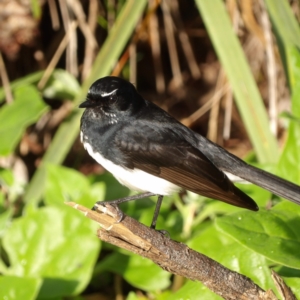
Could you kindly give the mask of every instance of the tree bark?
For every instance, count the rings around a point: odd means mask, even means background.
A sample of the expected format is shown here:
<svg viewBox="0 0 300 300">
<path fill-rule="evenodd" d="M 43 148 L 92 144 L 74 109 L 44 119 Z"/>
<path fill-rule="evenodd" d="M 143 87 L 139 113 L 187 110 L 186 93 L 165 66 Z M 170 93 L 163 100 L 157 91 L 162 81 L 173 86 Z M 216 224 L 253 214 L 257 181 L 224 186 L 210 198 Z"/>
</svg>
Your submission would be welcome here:
<svg viewBox="0 0 300 300">
<path fill-rule="evenodd" d="M 272 291 L 265 291 L 245 276 L 236 272 L 232 271 L 206 256 L 191 249 L 184 244 L 174 241 L 160 231 L 154 230 L 125 215 L 121 222 L 115 221 L 120 219 L 120 214 L 116 208 L 110 205 L 106 205 L 106 207 L 99 206 L 100 212 L 93 211 L 72 202 L 65 203 L 73 207 L 78 210 L 83 212 L 85 216 L 99 223 L 100 228 L 97 232 L 98 237 L 104 241 L 122 248 L 144 257 L 148 258 L 165 270 L 171 273 L 185 277 L 189 279 L 202 282 L 205 285 L 212 291 L 225 299 L 271 299 L 269 300 L 277 299 Z"/>
</svg>

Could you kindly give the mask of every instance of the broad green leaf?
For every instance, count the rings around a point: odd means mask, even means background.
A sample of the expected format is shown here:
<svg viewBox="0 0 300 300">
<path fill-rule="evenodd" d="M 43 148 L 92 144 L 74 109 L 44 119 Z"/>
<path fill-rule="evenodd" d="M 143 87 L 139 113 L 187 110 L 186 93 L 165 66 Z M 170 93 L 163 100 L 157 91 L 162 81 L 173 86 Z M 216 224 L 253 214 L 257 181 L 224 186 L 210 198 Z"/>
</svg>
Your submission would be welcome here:
<svg viewBox="0 0 300 300">
<path fill-rule="evenodd" d="M 170 284 L 170 278 L 171 274 L 163 270 L 151 261 L 137 255 L 128 253 L 124 254 L 120 253 L 115 253 L 107 257 L 99 263 L 97 265 L 95 269 L 95 273 L 98 274 L 108 270 L 123 276 L 130 284 L 137 288 L 140 288 L 147 291 L 155 291 L 167 288 Z"/>
<path fill-rule="evenodd" d="M 15 180 L 14 178 L 13 171 L 10 169 L 2 169 L 1 167 L 0 172 L 0 184 L 3 186 L 11 186 L 13 185 Z"/>
<path fill-rule="evenodd" d="M 117 252 L 111 253 L 113 254 L 108 255 L 103 259 L 98 262 L 93 272 L 97 275 L 106 271 L 110 271 L 121 275 L 123 274 L 128 265 L 129 257 L 129 255 Z"/>
<path fill-rule="evenodd" d="M 48 204 L 62 204 L 67 201 L 72 201 L 91 208 L 96 201 L 91 194 L 91 186 L 88 179 L 84 175 L 73 169 L 55 165 L 49 164 L 47 166 L 47 177 L 45 191 L 44 195 L 45 197 L 45 202 Z M 102 195 L 105 194 L 103 190 Z M 101 197 L 101 194 L 98 196 Z"/>
<path fill-rule="evenodd" d="M 12 169 L 1 169 L 0 167 L 0 186 L 4 187 L 0 193 L 0 214 L 7 206 L 8 205 L 12 205 L 24 192 L 24 182 L 16 180 L 14 176 L 13 171 Z M 5 197 L 6 200 L 5 203 L 2 201 L 2 197 Z M 4 190 L 6 191 L 4 195 Z"/>
<path fill-rule="evenodd" d="M 113 67 L 116 63 L 132 34 L 138 21 L 142 15 L 147 2 L 146 0 L 141 0 L 137 1 L 133 0 L 127 0 L 117 18 L 115 23 L 95 60 L 90 74 L 83 84 L 81 90 L 74 101 L 76 106 L 85 99 L 88 88 L 96 79 L 109 75 Z M 65 122 L 61 124 L 51 144 L 43 158 L 41 166 L 34 175 L 25 194 L 25 201 L 28 202 L 30 201 L 35 204 L 39 201 L 43 191 L 43 182 L 45 179 L 45 170 L 44 166 L 46 162 L 60 164 L 64 159 L 75 140 L 78 136 L 80 119 L 82 114 L 82 110 L 75 109 L 73 114 Z"/>
<path fill-rule="evenodd" d="M 21 78 L 15 80 L 10 83 L 10 86 L 13 91 L 20 87 L 24 86 L 33 85 L 37 83 L 41 78 L 44 72 L 42 71 L 37 71 L 39 72 L 32 73 Z M 5 99 L 5 91 L 3 87 L 0 87 L 0 103 L 2 103 Z"/>
<path fill-rule="evenodd" d="M 76 96 L 78 92 L 80 87 L 78 83 L 74 77 L 66 71 L 62 69 L 54 69 L 45 87 L 42 91 L 43 96 L 47 97 L 51 97 L 51 95 L 56 98 L 67 98 L 72 99 Z M 14 91 L 22 86 L 35 85 L 35 87 L 42 77 L 45 71 L 38 71 L 25 76 L 15 80 L 10 83 L 10 88 Z M 3 87 L 0 87 L 0 103 L 4 101 L 5 97 L 5 92 Z M 64 83 L 64 86 L 61 84 Z M 62 82 L 58 81 L 62 80 Z"/>
<path fill-rule="evenodd" d="M 48 98 L 53 99 L 67 99 L 72 100 L 76 97 L 80 90 L 80 86 L 78 82 L 75 77 L 66 71 L 65 70 L 57 69 L 52 75 L 48 81 L 44 89 L 43 90 L 43 95 Z"/>
<path fill-rule="evenodd" d="M 217 300 L 224 299 L 211 291 L 201 283 L 196 281 L 192 281 L 188 280 L 178 291 L 174 293 L 169 297 L 166 299 L 169 300 L 177 299 L 184 300 L 192 300 L 190 299 L 197 300 L 203 300 L 207 299 L 212 300 Z"/>
<path fill-rule="evenodd" d="M 171 274 L 165 271 L 151 261 L 140 256 L 136 255 L 131 255 L 128 262 L 128 266 L 123 274 L 124 278 L 132 285 L 138 288 L 148 291 L 155 291 L 165 289 L 170 285 L 170 280 Z"/>
<path fill-rule="evenodd" d="M 241 208 L 234 206 L 228 204 L 221 201 L 214 200 L 210 200 L 203 208 L 200 212 L 195 218 L 195 225 L 196 225 L 203 221 L 208 217 L 213 218 L 221 214 L 225 214 L 239 212 L 241 211 Z M 235 184 L 235 185 L 253 199 L 258 205 L 263 207 L 267 204 L 271 197 L 271 193 L 268 191 L 262 188 L 252 184 Z"/>
<path fill-rule="evenodd" d="M 87 207 L 92 207 L 96 201 L 106 201 L 113 200 L 127 196 L 129 193 L 129 189 L 121 185 L 110 173 L 106 172 L 100 176 L 93 176 L 92 179 L 73 169 L 68 168 L 52 164 L 47 164 L 47 170 L 46 185 L 44 195 L 46 204 L 57 203 L 63 204 L 66 201 L 73 201 Z"/>
<path fill-rule="evenodd" d="M 215 226 L 211 226 L 195 237 L 188 243 L 189 247 L 215 260 L 230 269 L 251 278 L 256 284 L 265 289 L 274 289 L 274 287 L 270 272 L 265 257 L 245 247 L 230 237 L 219 232 Z M 217 220 L 224 218 L 218 218 Z"/>
<path fill-rule="evenodd" d="M 7 275 L 13 275 L 23 277 L 27 277 L 44 278 L 39 297 L 57 297 L 77 294 L 85 288 L 91 278 L 93 267 L 98 256 L 99 248 L 99 241 L 95 234 L 97 225 L 72 208 L 65 206 L 49 207 L 40 209 L 32 213 L 15 220 L 7 231 L 3 239 L 3 246 L 8 255 L 10 264 Z"/>
<path fill-rule="evenodd" d="M 0 276 L 0 299 L 7 300 L 22 300 L 20 299 L 29 300 L 35 300 L 39 291 L 42 281 L 41 279 L 37 278 L 20 277 L 14 276 Z"/>
<path fill-rule="evenodd" d="M 300 297 L 300 270 L 293 269 L 286 267 L 281 267 L 283 266 L 275 268 L 274 267 L 274 271 L 284 280 L 285 284 L 291 288 L 297 299 L 299 299 Z"/>
<path fill-rule="evenodd" d="M 300 218 L 300 207 L 299 205 L 292 202 L 286 201 L 282 201 L 280 202 L 274 206 L 274 209 L 277 211 L 283 211 L 287 212 L 290 211 L 295 214 L 298 214 Z"/>
<path fill-rule="evenodd" d="M 6 264 L 6 262 L 4 262 L 0 257 L 0 274 L 7 274 L 7 268 L 8 268 Z"/>
<path fill-rule="evenodd" d="M 256 153 L 260 162 L 276 162 L 278 158 L 278 148 L 276 140 L 272 135 L 269 126 L 268 118 L 265 107 L 253 77 L 241 46 L 235 34 L 223 1 L 221 0 L 212 0 L 208 1 L 202 0 L 195 0 L 210 37 L 219 58 L 226 73 L 234 94 L 237 105 Z"/>
<path fill-rule="evenodd" d="M 9 226 L 13 215 L 13 208 L 10 208 L 0 214 L 0 237 L 2 237 Z"/>
<path fill-rule="evenodd" d="M 164 292 L 159 291 L 157 292 L 153 292 L 149 295 L 148 299 L 144 299 L 147 300 L 151 297 L 158 300 L 167 300 L 172 293 L 170 289 L 166 290 L 162 291 Z"/>
<path fill-rule="evenodd" d="M 47 107 L 42 100 L 37 90 L 32 86 L 24 86 L 19 88 L 15 92 L 15 100 L 12 104 L 7 104 L 0 108 L 0 121 L 1 125 L 0 132 L 0 137 L 1 141 L 0 146 L 0 156 L 4 156 L 8 155 L 13 152 L 14 149 L 21 138 L 26 128 L 31 124 L 37 121 L 41 115 L 47 111 Z"/>
<path fill-rule="evenodd" d="M 299 253 L 300 245 L 299 214 L 288 211 L 277 211 L 275 207 L 274 209 L 268 211 L 264 210 L 257 212 L 241 212 L 217 219 L 216 223 L 219 229 L 232 237 L 246 247 L 254 251 L 263 255 L 274 262 L 296 269 L 300 269 L 300 258 Z"/>
</svg>

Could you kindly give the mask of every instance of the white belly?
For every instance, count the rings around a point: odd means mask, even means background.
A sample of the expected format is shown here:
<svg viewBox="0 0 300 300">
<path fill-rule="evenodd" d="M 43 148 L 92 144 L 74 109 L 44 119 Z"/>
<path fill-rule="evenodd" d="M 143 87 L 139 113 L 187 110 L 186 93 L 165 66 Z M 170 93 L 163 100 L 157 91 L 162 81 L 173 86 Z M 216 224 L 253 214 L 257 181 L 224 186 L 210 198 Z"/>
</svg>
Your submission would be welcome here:
<svg viewBox="0 0 300 300">
<path fill-rule="evenodd" d="M 107 170 L 114 175 L 115 178 L 122 184 L 133 190 L 145 192 L 150 192 L 159 195 L 168 195 L 179 191 L 181 189 L 179 187 L 163 179 L 150 174 L 138 169 L 126 169 L 120 166 L 116 165 L 110 161 L 106 159 L 99 153 L 94 153 L 92 146 L 88 143 L 84 141 L 84 147 L 93 158 Z"/>
</svg>

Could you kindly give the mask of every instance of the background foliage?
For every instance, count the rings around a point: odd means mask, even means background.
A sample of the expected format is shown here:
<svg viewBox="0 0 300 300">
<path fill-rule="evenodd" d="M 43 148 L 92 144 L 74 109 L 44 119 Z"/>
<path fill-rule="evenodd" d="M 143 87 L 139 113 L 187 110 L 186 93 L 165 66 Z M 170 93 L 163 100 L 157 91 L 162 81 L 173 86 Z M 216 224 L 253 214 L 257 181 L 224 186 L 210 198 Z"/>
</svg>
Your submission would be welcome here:
<svg viewBox="0 0 300 300">
<path fill-rule="evenodd" d="M 278 0 L 226 1 L 216 0 L 204 1 L 147 0 L 36 1 L 12 1 L 0 3 L 0 74 L 2 85 L 0 92 L 0 186 L 0 236 L 1 240 L 0 281 L 0 298 L 9 299 L 220 299 L 201 284 L 171 275 L 149 261 L 106 244 L 101 245 L 95 234 L 97 225 L 63 203 L 72 200 L 91 208 L 96 200 L 114 199 L 133 193 L 118 183 L 87 155 L 78 141 L 79 123 L 82 111 L 77 109 L 91 83 L 96 79 L 110 74 L 122 76 L 135 84 L 142 95 L 158 104 L 185 124 L 261 168 L 300 184 L 300 94 L 299 15 L 299 2 Z M 228 267 L 249 277 L 264 289 L 275 289 L 270 274 L 271 268 L 278 272 L 296 295 L 300 298 L 300 244 L 299 225 L 300 207 L 277 197 L 253 185 L 239 185 L 243 190 L 256 200 L 261 209 L 256 214 L 187 192 L 164 199 L 157 227 L 167 230 L 172 238 L 185 243 Z M 125 204 L 121 207 L 126 213 L 146 224 L 151 222 L 155 198 Z"/>
</svg>

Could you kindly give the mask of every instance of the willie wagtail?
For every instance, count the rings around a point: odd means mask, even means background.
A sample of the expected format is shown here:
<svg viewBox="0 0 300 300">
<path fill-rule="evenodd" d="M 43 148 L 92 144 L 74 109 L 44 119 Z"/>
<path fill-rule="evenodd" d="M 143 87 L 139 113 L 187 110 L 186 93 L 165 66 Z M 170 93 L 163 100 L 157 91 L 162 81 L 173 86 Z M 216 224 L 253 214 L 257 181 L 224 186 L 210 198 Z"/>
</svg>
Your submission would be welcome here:
<svg viewBox="0 0 300 300">
<path fill-rule="evenodd" d="M 300 204 L 300 187 L 269 173 L 249 165 L 224 149 L 184 126 L 166 112 L 154 104 L 146 100 L 140 95 L 132 84 L 121 78 L 109 76 L 95 81 L 89 89 L 86 100 L 78 107 L 86 108 L 81 119 L 81 140 L 85 148 L 92 157 L 107 170 L 112 173 L 119 182 L 132 190 L 144 192 L 141 194 L 108 202 L 116 204 L 153 195 L 159 196 L 151 227 L 155 229 L 156 221 L 163 196 L 171 194 L 183 189 L 211 198 L 223 201 L 230 204 L 256 211 L 258 208 L 256 204 L 250 197 L 240 190 L 229 180 L 228 176 L 232 175 L 262 187 L 279 196 Z M 100 204 L 104 202 L 96 202 Z"/>
</svg>

